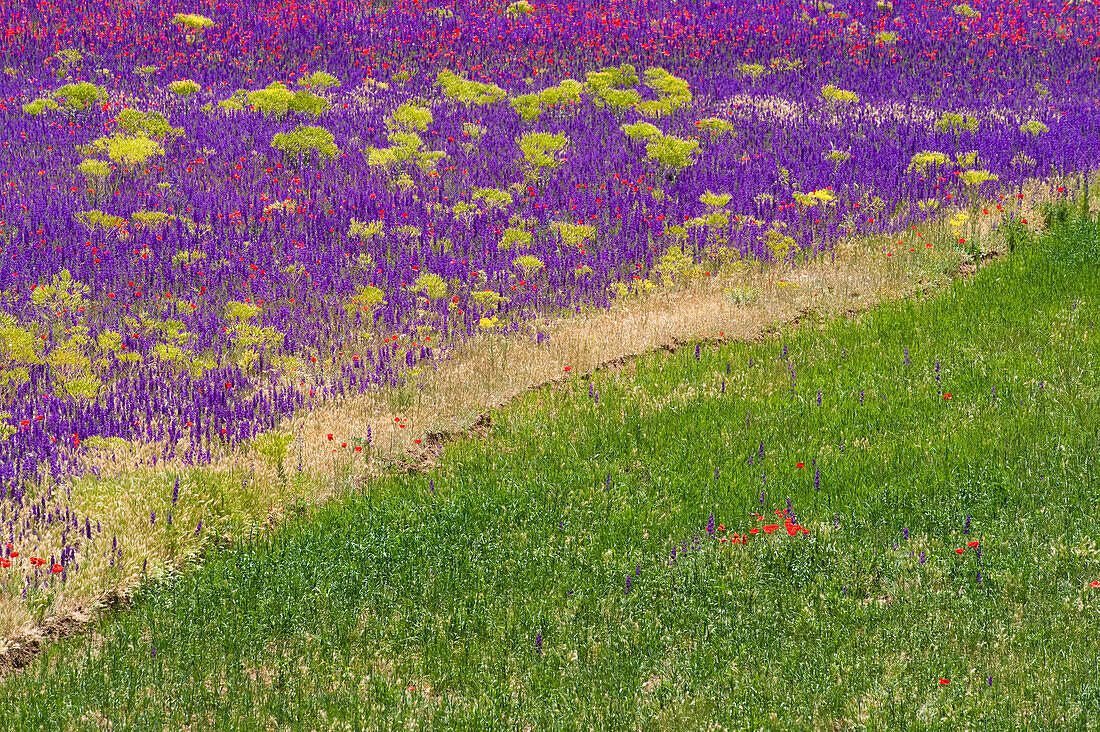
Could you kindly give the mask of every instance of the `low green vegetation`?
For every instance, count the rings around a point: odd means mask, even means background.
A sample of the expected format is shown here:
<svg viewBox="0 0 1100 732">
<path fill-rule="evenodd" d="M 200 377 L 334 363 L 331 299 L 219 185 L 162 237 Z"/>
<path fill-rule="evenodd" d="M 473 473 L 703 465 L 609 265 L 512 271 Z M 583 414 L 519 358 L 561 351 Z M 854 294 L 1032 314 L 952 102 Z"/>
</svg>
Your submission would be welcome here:
<svg viewBox="0 0 1100 732">
<path fill-rule="evenodd" d="M 1017 242 L 1014 253 L 930 299 L 897 301 L 852 320 L 810 323 L 758 343 L 702 343 L 646 356 L 627 368 L 584 376 L 570 374 L 494 414 L 489 439 L 451 444 L 431 472 L 347 484 L 348 495 L 311 516 L 227 549 L 210 549 L 201 568 L 147 587 L 131 608 L 106 615 L 91 632 L 54 645 L 32 666 L 0 683 L 0 718 L 11 728 L 94 729 L 108 718 L 119 728 L 389 727 L 666 729 L 821 728 L 931 729 L 1088 728 L 1100 712 L 1094 638 L 1100 630 L 1100 550 L 1097 546 L 1100 400 L 1094 376 L 1099 366 L 1100 225 L 1052 208 L 1053 233 Z"/>
</svg>

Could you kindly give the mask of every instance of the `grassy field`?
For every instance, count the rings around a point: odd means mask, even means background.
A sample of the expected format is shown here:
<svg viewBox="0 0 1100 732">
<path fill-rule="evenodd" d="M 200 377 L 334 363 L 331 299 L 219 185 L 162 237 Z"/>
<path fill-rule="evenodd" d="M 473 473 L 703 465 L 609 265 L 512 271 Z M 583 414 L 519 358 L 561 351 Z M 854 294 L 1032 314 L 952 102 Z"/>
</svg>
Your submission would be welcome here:
<svg viewBox="0 0 1100 732">
<path fill-rule="evenodd" d="M 489 438 L 452 443 L 433 472 L 379 479 L 274 533 L 209 552 L 200 567 L 146 587 L 126 611 L 107 614 L 87 632 L 50 647 L 32 666 L 0 681 L 0 727 L 5 729 L 114 728 L 347 729 L 403 727 L 593 729 L 918 729 L 1095 728 L 1100 722 L 1100 550 L 1097 546 L 1100 346 L 1094 330 L 1100 315 L 1100 224 L 1072 217 L 932 299 L 897 301 L 851 320 L 808 322 L 762 342 L 690 346 L 540 389 L 494 415 Z"/>
</svg>

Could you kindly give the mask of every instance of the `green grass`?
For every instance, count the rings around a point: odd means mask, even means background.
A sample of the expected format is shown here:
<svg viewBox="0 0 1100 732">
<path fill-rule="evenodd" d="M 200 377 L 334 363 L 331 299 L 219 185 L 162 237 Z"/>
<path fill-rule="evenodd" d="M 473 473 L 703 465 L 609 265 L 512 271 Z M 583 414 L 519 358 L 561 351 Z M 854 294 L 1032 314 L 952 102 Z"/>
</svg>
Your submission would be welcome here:
<svg viewBox="0 0 1100 732">
<path fill-rule="evenodd" d="M 699 729 L 714 721 L 728 728 L 1087 729 L 1100 724 L 1100 607 L 1098 529 L 1100 316 L 1100 225 L 1073 220 L 931 300 L 895 302 L 848 322 L 808 323 L 767 342 L 690 347 L 641 359 L 634 368 L 547 387 L 495 415 L 491 439 L 453 444 L 433 474 L 389 478 L 269 535 L 213 552 L 195 571 L 146 589 L 129 610 L 105 616 L 91 633 L 54 645 L 29 669 L 0 681 L 0 726 L 7 729 L 97 728 L 108 718 L 120 729 L 396 728 L 412 721 L 440 728 Z M 788 500 L 809 534 L 761 533 L 736 546 L 706 535 L 707 516 L 736 533 L 775 522 Z"/>
</svg>

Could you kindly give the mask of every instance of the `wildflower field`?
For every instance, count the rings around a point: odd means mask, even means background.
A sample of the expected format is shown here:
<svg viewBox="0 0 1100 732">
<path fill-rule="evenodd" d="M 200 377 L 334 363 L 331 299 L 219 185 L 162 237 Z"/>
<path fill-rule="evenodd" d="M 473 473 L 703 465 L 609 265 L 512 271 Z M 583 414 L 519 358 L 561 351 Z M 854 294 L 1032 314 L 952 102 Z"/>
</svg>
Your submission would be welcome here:
<svg viewBox="0 0 1100 732">
<path fill-rule="evenodd" d="M 8 728 L 361 727 L 400 726 L 654 728 L 1093 728 L 1100 713 L 1097 652 L 1100 552 L 1096 547 L 1097 314 L 1100 3 L 488 2 L 76 3 L 65 0 L 0 10 L 0 717 Z"/>
</svg>

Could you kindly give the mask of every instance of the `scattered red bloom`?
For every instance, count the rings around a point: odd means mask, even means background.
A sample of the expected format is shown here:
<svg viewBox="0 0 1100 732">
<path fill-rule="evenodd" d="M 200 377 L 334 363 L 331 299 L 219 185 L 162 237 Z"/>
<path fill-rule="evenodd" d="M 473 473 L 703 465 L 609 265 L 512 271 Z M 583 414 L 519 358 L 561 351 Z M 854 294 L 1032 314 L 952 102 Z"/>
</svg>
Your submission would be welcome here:
<svg viewBox="0 0 1100 732">
<path fill-rule="evenodd" d="M 331 442 L 334 438 L 332 433 L 328 433 L 327 435 L 327 439 Z"/>
<path fill-rule="evenodd" d="M 1090 583 L 1090 587 L 1096 588 L 1100 588 L 1100 581 L 1094 581 Z"/>
<path fill-rule="evenodd" d="M 973 548 L 978 546 L 979 545 L 979 541 L 975 540 L 968 542 L 968 547 L 969 547 Z"/>
<path fill-rule="evenodd" d="M 55 573 L 61 573 L 64 569 L 64 568 L 61 564 L 57 563 L 55 563 L 52 567 L 52 571 Z"/>
<path fill-rule="evenodd" d="M 758 528 L 752 528 L 754 529 L 750 529 L 750 534 L 752 534 L 754 535 L 759 533 L 760 529 Z"/>
<path fill-rule="evenodd" d="M 961 547 L 956 549 L 955 548 L 955 552 L 960 555 L 964 553 L 965 552 L 965 548 Z"/>
<path fill-rule="evenodd" d="M 795 466 L 799 469 L 803 469 L 804 467 L 804 463 L 802 462 L 798 462 Z"/>
<path fill-rule="evenodd" d="M 767 525 L 763 527 L 765 533 L 770 534 L 780 527 L 777 525 Z"/>
<path fill-rule="evenodd" d="M 938 681 L 940 685 L 948 685 L 950 684 L 950 680 L 946 678 L 942 678 Z"/>
</svg>

